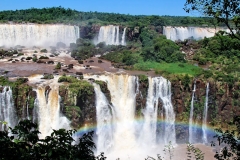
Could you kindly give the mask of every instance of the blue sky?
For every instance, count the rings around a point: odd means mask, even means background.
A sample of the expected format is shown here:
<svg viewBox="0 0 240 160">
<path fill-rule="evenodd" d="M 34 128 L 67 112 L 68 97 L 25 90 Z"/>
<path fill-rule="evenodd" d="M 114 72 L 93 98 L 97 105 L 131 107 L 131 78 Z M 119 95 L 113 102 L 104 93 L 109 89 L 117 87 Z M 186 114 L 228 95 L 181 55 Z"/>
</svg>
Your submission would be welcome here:
<svg viewBox="0 0 240 160">
<path fill-rule="evenodd" d="M 198 16 L 195 14 L 188 14 L 183 10 L 184 4 L 186 0 L 0 0 L 0 11 L 5 10 L 27 9 L 32 7 L 37 8 L 50 7 L 54 7 L 61 6 L 65 8 L 69 8 L 74 9 L 80 11 L 95 11 L 102 12 L 117 13 L 135 15 L 163 15 L 186 16 Z"/>
</svg>

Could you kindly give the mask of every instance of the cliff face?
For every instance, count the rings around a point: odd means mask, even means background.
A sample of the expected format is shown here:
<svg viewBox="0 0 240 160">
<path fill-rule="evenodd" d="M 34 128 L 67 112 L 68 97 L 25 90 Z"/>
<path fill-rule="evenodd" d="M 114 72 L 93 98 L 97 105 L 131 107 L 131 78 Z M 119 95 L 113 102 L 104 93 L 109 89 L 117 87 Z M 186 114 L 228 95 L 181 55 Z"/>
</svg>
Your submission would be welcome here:
<svg viewBox="0 0 240 160">
<path fill-rule="evenodd" d="M 233 129 L 234 125 L 232 122 L 234 116 L 240 115 L 240 109 L 239 105 L 240 97 L 240 84 L 232 84 L 232 85 L 221 82 L 216 82 L 209 79 L 208 108 L 207 124 L 213 127 L 225 129 Z M 59 94 L 61 98 L 60 104 L 62 113 L 71 121 L 72 127 L 77 128 L 81 127 L 85 124 L 96 125 L 96 116 L 95 97 L 94 90 L 91 84 L 83 82 L 84 85 L 77 86 L 73 89 L 67 85 L 60 86 L 59 90 Z M 172 88 L 172 102 L 174 107 L 176 118 L 176 122 L 185 122 L 187 125 L 189 121 L 191 102 L 192 93 L 194 82 L 187 83 L 187 84 L 180 80 L 176 80 L 171 82 Z M 26 84 L 21 84 L 13 87 L 13 96 L 14 106 L 16 106 L 16 112 L 19 118 L 23 119 L 30 115 L 30 119 L 33 114 L 34 104 L 36 97 L 36 92 L 32 88 L 32 87 Z M 196 89 L 194 101 L 194 108 L 193 121 L 201 126 L 203 119 L 203 113 L 205 102 L 207 81 L 202 79 L 196 79 Z M 146 105 L 148 90 L 148 78 L 143 76 L 139 78 L 139 84 L 136 99 L 136 107 L 135 116 L 139 118 L 143 117 L 143 109 L 145 109 Z M 177 137 L 183 140 L 187 137 L 188 127 L 180 127 L 176 126 Z M 102 91 L 106 96 L 109 102 L 111 102 L 111 95 L 107 87 L 106 82 L 96 81 L 100 86 Z M 158 113 L 159 119 L 164 110 L 161 101 L 159 100 Z M 50 88 L 47 85 L 45 89 L 48 93 Z M 76 88 L 81 88 L 77 90 L 73 90 Z M 0 92 L 2 90 L 0 86 Z"/>
<path fill-rule="evenodd" d="M 239 84 L 230 85 L 225 83 L 219 82 L 209 81 L 209 85 L 208 106 L 209 106 L 208 113 L 208 118 L 207 120 L 208 124 L 214 127 L 219 127 L 227 129 L 231 129 L 232 125 L 227 124 L 232 122 L 234 116 L 240 115 L 240 107 L 238 107 L 238 103 L 240 99 L 239 94 Z M 191 99 L 193 87 L 193 82 L 187 86 L 184 86 L 180 81 L 172 82 L 172 100 L 175 108 L 176 118 L 177 120 L 187 122 L 189 121 L 189 112 L 191 103 Z M 199 124 L 203 123 L 202 122 L 204 105 L 205 101 L 206 93 L 206 86 L 207 82 L 201 79 L 196 79 L 196 88 L 194 104 L 194 120 Z"/>
<path fill-rule="evenodd" d="M 100 29 L 101 26 L 95 25 L 90 26 L 90 25 L 88 26 L 81 26 L 80 28 L 80 32 L 81 38 L 85 39 L 85 38 L 89 39 L 93 39 L 98 33 Z"/>
<path fill-rule="evenodd" d="M 79 88 L 76 92 L 69 87 L 64 85 L 60 87 L 59 92 L 60 97 L 61 95 L 61 100 L 60 105 L 64 114 L 71 122 L 71 126 L 74 128 L 79 128 L 86 124 L 92 125 L 96 124 L 96 113 L 95 100 L 95 96 L 93 88 L 86 88 L 88 87 L 87 85 L 85 89 L 89 91 L 88 92 L 84 92 L 83 88 Z"/>
</svg>

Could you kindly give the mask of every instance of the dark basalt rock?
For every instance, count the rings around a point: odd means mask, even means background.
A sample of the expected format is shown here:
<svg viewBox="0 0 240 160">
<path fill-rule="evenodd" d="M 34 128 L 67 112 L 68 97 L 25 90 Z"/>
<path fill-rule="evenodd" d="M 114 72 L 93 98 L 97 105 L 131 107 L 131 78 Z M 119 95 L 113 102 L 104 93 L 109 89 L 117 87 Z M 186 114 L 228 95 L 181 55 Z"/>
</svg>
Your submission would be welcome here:
<svg viewBox="0 0 240 160">
<path fill-rule="evenodd" d="M 48 61 L 47 64 L 54 64 L 54 61 Z"/>
<path fill-rule="evenodd" d="M 70 69 L 72 69 L 74 65 L 73 64 L 69 64 L 68 67 Z"/>
<path fill-rule="evenodd" d="M 63 72 L 65 72 L 69 73 L 68 69 L 62 69 Z"/>
<path fill-rule="evenodd" d="M 95 79 L 91 78 L 87 79 L 92 82 L 95 82 Z"/>
<path fill-rule="evenodd" d="M 26 60 L 31 60 L 33 58 L 31 57 L 27 57 Z"/>
<path fill-rule="evenodd" d="M 37 63 L 46 63 L 44 61 L 40 60 L 38 60 Z"/>
<path fill-rule="evenodd" d="M 81 72 L 76 72 L 76 75 L 83 75 L 83 73 Z"/>
</svg>

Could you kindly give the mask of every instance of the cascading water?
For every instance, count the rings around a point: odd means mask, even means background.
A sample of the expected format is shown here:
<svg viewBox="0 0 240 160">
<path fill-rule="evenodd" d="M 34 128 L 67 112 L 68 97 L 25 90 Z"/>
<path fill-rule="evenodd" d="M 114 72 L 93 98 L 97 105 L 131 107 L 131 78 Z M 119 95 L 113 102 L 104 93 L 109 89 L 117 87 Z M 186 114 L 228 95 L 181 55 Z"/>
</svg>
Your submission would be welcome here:
<svg viewBox="0 0 240 160">
<path fill-rule="evenodd" d="M 109 103 L 104 95 L 100 90 L 99 86 L 95 84 L 94 85 L 96 96 L 97 118 L 97 147 L 97 152 L 105 151 L 107 157 L 111 159 L 117 157 L 121 159 L 138 159 L 143 157 L 150 153 L 155 154 L 159 153 L 159 149 L 158 146 L 163 146 L 171 141 L 173 145 L 176 144 L 175 123 L 175 116 L 172 104 L 171 103 L 171 83 L 162 77 L 149 78 L 148 98 L 147 98 L 146 107 L 143 112 L 144 116 L 143 120 L 139 123 L 135 118 L 136 96 L 139 92 L 139 86 L 138 77 L 127 75 L 105 74 L 107 75 L 84 75 L 85 78 L 92 78 L 106 82 L 111 95 L 111 99 L 112 107 Z M 158 101 L 163 102 L 165 122 L 161 129 L 164 133 L 161 138 L 157 131 L 158 113 Z M 162 143 L 158 143 L 158 139 L 161 139 Z"/>
<path fill-rule="evenodd" d="M 38 108 L 38 118 L 39 130 L 41 133 L 40 138 L 43 138 L 51 134 L 53 129 L 59 129 L 61 128 L 70 129 L 70 123 L 68 119 L 66 117 L 62 116 L 61 117 L 59 99 L 58 90 L 58 86 L 52 83 L 50 86 L 51 90 L 49 92 L 48 96 L 45 95 L 45 87 L 41 86 L 38 87 L 37 90 Z"/>
<path fill-rule="evenodd" d="M 194 143 L 194 139 L 193 136 L 194 132 L 193 123 L 193 118 L 194 104 L 194 99 L 196 88 L 196 82 L 194 82 L 194 88 L 192 92 L 191 108 L 190 111 L 189 126 L 189 143 Z"/>
<path fill-rule="evenodd" d="M 112 123 L 113 119 L 113 114 L 112 116 L 113 110 L 104 94 L 101 90 L 99 85 L 94 83 L 93 82 L 94 89 L 96 96 L 96 101 L 97 119 L 97 131 L 96 133 L 98 137 L 97 146 L 97 155 L 101 153 L 99 152 L 108 152 L 111 147 L 113 147 L 113 129 L 111 125 L 110 124 Z"/>
<path fill-rule="evenodd" d="M 16 112 L 13 101 L 12 92 L 11 88 L 8 86 L 4 86 L 2 92 L 1 94 L 0 92 L 0 121 L 4 121 L 7 122 L 7 126 L 13 128 L 17 123 Z M 4 124 L 0 123 L 0 130 L 4 130 L 6 126 Z"/>
<path fill-rule="evenodd" d="M 2 45 L 10 47 L 18 45 L 27 46 L 55 46 L 57 42 L 62 42 L 68 45 L 71 43 L 75 43 L 77 39 L 78 39 L 80 34 L 79 31 L 79 27 L 75 26 L 63 25 L 55 24 L 55 25 L 33 24 L 0 24 L 0 45 Z"/>
<path fill-rule="evenodd" d="M 26 117 L 29 121 L 30 120 L 29 113 L 29 94 L 27 98 L 26 111 Z"/>
<path fill-rule="evenodd" d="M 208 143 L 207 134 L 207 130 L 206 132 L 207 128 L 207 122 L 208 108 L 208 99 L 209 87 L 209 83 L 207 83 L 206 92 L 205 104 L 204 108 L 203 117 L 202 127 L 203 137 L 202 136 L 203 143 L 207 144 Z"/>
<path fill-rule="evenodd" d="M 163 34 L 169 39 L 173 41 L 179 40 L 184 41 L 186 39 L 194 39 L 198 40 L 199 39 L 203 39 L 205 37 L 213 37 L 218 31 L 223 30 L 227 31 L 229 30 L 218 28 L 212 28 L 190 27 L 178 27 L 167 26 L 163 27 Z"/>
<path fill-rule="evenodd" d="M 121 42 L 120 44 L 119 30 L 119 26 L 116 26 L 110 25 L 108 26 L 101 26 L 99 32 L 96 44 L 101 43 L 99 42 L 104 42 L 108 45 L 126 45 L 125 38 L 126 29 L 125 27 L 123 33 L 122 37 Z"/>
<path fill-rule="evenodd" d="M 109 74 L 107 75 L 84 75 L 85 78 L 91 77 L 95 79 L 101 80 L 106 82 L 109 90 L 111 94 L 111 99 L 113 110 L 112 108 L 112 113 L 113 119 L 112 124 L 114 124 L 113 133 L 113 137 L 112 142 L 108 142 L 113 145 L 110 152 L 106 152 L 108 158 L 111 159 L 115 158 L 116 156 L 120 158 L 126 159 L 129 155 L 136 154 L 132 153 L 138 149 L 136 138 L 135 132 L 136 133 L 135 126 L 136 128 L 135 117 L 135 109 L 136 103 L 135 99 L 136 93 L 136 76 L 122 75 Z"/>
<path fill-rule="evenodd" d="M 37 98 L 34 100 L 33 116 L 32 120 L 34 123 L 38 123 L 38 114 L 39 110 L 38 105 L 39 107 L 39 102 Z"/>
<path fill-rule="evenodd" d="M 168 144 L 171 140 L 171 144 L 175 145 L 176 143 L 175 124 L 175 116 L 173 107 L 171 101 L 171 88 L 170 90 L 171 85 L 169 81 L 162 77 L 158 77 L 152 78 L 149 77 L 149 84 L 147 102 L 145 111 L 143 112 L 144 116 L 143 134 L 139 137 L 142 139 L 142 143 L 147 145 L 154 146 L 156 142 L 156 138 L 157 134 L 156 131 L 157 127 L 158 113 L 158 107 L 159 99 L 163 104 L 163 105 L 165 113 L 165 123 L 163 126 L 163 137 L 159 138 L 164 141 L 164 144 Z"/>
<path fill-rule="evenodd" d="M 121 44 L 122 45 L 126 45 L 125 38 L 126 33 L 126 29 L 125 27 L 122 35 Z"/>
</svg>

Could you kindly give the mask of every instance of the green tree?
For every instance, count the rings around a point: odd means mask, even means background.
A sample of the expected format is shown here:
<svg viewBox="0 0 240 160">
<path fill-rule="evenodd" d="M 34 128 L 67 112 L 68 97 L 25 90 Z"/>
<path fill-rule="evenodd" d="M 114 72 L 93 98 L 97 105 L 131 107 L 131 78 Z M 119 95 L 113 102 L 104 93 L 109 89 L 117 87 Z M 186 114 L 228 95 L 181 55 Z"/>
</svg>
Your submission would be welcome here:
<svg viewBox="0 0 240 160">
<path fill-rule="evenodd" d="M 217 20 L 218 23 L 224 23 L 230 30 L 232 36 L 240 40 L 240 1 L 238 0 L 186 0 L 185 6 L 184 8 L 186 12 L 194 11 L 194 10 L 198 11 L 204 15 L 204 16 L 208 16 L 213 17 Z"/>
<path fill-rule="evenodd" d="M 55 69 L 61 69 L 61 63 L 59 61 L 55 67 Z"/>
<path fill-rule="evenodd" d="M 77 131 L 73 130 L 64 130 L 66 129 L 53 130 L 52 134 L 44 139 L 39 139 L 38 134 L 41 134 L 37 129 L 38 125 L 28 120 L 23 120 L 25 121 L 20 121 L 18 125 L 13 129 L 9 128 L 10 133 L 6 130 L 4 131 L 0 131 L 0 159 L 6 159 L 11 160 L 15 159 L 24 160 L 40 160 L 38 159 L 47 160 L 60 160 L 60 159 L 64 160 L 68 159 L 69 160 L 95 160 L 93 149 L 96 147 L 92 139 L 93 131 L 83 135 L 79 140 L 79 143 L 73 144 L 74 140 L 71 136 Z"/>
<path fill-rule="evenodd" d="M 220 150 L 222 151 L 216 152 L 216 153 L 214 157 L 219 160 L 232 159 L 236 160 L 240 160 L 240 116 L 235 116 L 233 120 L 233 123 L 235 123 L 237 127 L 237 129 L 230 132 L 228 130 L 224 132 L 220 129 L 217 130 L 218 134 L 214 137 L 216 137 L 219 144 L 220 145 L 222 144 L 224 147 Z M 212 142 L 212 146 L 214 146 L 217 144 L 213 143 Z"/>
</svg>

